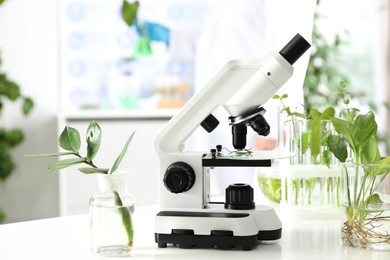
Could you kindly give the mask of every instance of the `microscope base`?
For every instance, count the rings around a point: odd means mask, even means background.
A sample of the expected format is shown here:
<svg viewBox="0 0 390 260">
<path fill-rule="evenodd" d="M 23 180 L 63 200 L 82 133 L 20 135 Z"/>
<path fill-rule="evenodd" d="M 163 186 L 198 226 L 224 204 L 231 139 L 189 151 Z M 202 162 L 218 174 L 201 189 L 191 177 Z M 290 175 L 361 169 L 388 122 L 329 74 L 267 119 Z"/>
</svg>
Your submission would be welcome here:
<svg viewBox="0 0 390 260">
<path fill-rule="evenodd" d="M 155 234 L 155 240 L 158 244 L 158 248 L 163 248 L 167 247 L 167 244 L 172 244 L 180 248 L 196 248 L 194 247 L 205 248 L 212 247 L 218 249 L 229 249 L 233 248 L 237 246 L 247 251 L 252 250 L 257 244 L 257 236 L 247 236 L 243 237 L 237 236 L 226 236 L 204 235 L 188 235 L 166 234 Z"/>
<path fill-rule="evenodd" d="M 207 248 L 228 249 L 236 247 L 240 247 L 244 250 L 251 250 L 257 245 L 258 241 L 267 241 L 280 239 L 282 235 L 282 228 L 279 220 L 272 208 L 261 208 L 261 210 L 250 210 L 246 211 L 238 210 L 201 210 L 189 211 L 185 210 L 177 211 L 162 211 L 157 214 L 156 219 L 155 241 L 160 248 L 165 248 L 169 244 L 182 248 Z"/>
</svg>

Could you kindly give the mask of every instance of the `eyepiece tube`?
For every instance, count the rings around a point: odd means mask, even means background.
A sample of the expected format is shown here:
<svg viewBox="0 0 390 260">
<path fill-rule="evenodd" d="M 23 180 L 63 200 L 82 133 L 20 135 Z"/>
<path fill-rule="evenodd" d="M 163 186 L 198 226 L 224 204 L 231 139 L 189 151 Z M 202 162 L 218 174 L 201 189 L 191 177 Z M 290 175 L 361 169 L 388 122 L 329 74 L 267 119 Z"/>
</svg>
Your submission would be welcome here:
<svg viewBox="0 0 390 260">
<path fill-rule="evenodd" d="M 292 65 L 305 53 L 307 49 L 309 49 L 311 45 L 298 33 L 287 43 L 279 53 Z"/>
</svg>

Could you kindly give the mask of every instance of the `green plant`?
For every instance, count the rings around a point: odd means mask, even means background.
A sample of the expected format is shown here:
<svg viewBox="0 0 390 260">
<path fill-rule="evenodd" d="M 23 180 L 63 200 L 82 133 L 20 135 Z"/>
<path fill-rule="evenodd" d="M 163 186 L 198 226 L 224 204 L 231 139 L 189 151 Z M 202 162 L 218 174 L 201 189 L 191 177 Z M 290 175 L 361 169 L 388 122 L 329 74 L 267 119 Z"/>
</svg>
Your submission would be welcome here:
<svg viewBox="0 0 390 260">
<path fill-rule="evenodd" d="M 74 128 L 66 126 L 60 135 L 59 142 L 60 147 L 65 150 L 64 152 L 33 155 L 29 156 L 71 156 L 74 158 L 68 158 L 57 161 L 49 165 L 48 168 L 51 171 L 56 171 L 75 165 L 84 164 L 88 165 L 77 169 L 84 174 L 113 174 L 118 168 L 124 157 L 133 138 L 135 131 L 131 134 L 111 168 L 103 168 L 96 166 L 93 160 L 99 151 L 102 133 L 101 128 L 96 121 L 92 121 L 87 128 L 86 137 L 87 148 L 86 155 L 84 156 L 80 154 L 81 141 L 79 132 Z M 115 204 L 118 208 L 122 221 L 123 226 L 126 232 L 128 240 L 128 246 L 131 247 L 133 243 L 133 228 L 131 216 L 129 209 L 124 207 L 118 192 L 113 191 L 115 198 Z"/>
<path fill-rule="evenodd" d="M 152 53 L 152 47 L 151 47 L 149 35 L 147 27 L 139 20 L 137 16 L 138 12 L 139 5 L 139 1 L 134 1 L 133 3 L 129 3 L 127 0 L 123 0 L 121 10 L 122 18 L 125 23 L 130 27 L 134 26 L 139 34 L 139 39 L 135 43 L 133 51 L 133 57 L 125 59 L 128 60 L 137 59 L 137 58 L 150 56 Z"/>
<path fill-rule="evenodd" d="M 348 108 L 349 101 L 344 95 L 344 103 L 348 107 L 340 113 L 345 119 L 333 117 L 332 123 L 338 135 L 329 135 L 328 140 L 328 145 L 332 153 L 342 162 L 348 162 L 354 165 L 354 172 L 349 174 L 348 170 L 345 170 L 347 184 L 347 204 L 345 205 L 345 214 L 348 220 L 344 223 L 343 230 L 349 243 L 353 245 L 353 241 L 356 237 L 364 248 L 374 239 L 377 243 L 381 241 L 388 243 L 390 242 L 390 236 L 387 232 L 383 234 L 373 231 L 377 221 L 390 221 L 390 216 L 381 216 L 384 209 L 374 210 L 367 210 L 368 207 L 377 204 L 383 204 L 377 191 L 378 185 L 383 181 L 390 171 L 390 156 L 383 158 L 381 157 L 376 138 L 377 130 L 377 126 L 374 113 L 371 111 L 365 114 L 357 114 L 357 109 Z M 378 212 L 375 216 L 369 218 L 367 217 L 374 212 Z M 348 185 L 350 178 L 354 179 L 352 185 Z M 365 165 L 375 165 L 372 167 L 363 168 Z M 379 182 L 376 182 L 377 177 L 380 177 Z"/>
<path fill-rule="evenodd" d="M 286 112 L 288 120 L 284 123 L 297 121 L 295 122 L 303 124 L 302 120 L 310 120 L 310 125 L 308 131 L 303 132 L 302 135 L 296 138 L 296 143 L 298 147 L 301 143 L 302 145 L 301 150 L 303 155 L 310 149 L 312 160 L 314 162 L 320 162 L 316 159 L 320 153 L 320 146 L 326 146 L 326 142 L 322 139 L 321 128 L 322 120 L 328 120 L 334 117 L 335 113 L 334 107 L 328 107 L 322 112 L 314 108 L 311 109 L 308 115 L 294 111 L 293 113 L 290 107 L 286 106 L 283 100 L 289 97 L 287 94 L 280 95 L 274 95 L 272 99 L 279 99 L 282 105 L 281 113 Z M 329 160 L 325 158 L 324 160 L 325 164 L 329 167 Z M 296 129 L 292 129 L 294 133 L 296 133 Z M 296 124 L 292 124 L 294 128 L 296 127 Z M 329 157 L 329 154 L 323 155 Z M 295 138 L 297 136 L 294 134 Z M 301 142 L 298 141 L 301 139 Z"/>
<path fill-rule="evenodd" d="M 10 129 L 4 125 L 0 125 L 0 182 L 3 182 L 10 177 L 16 166 L 14 159 L 12 157 L 11 151 L 16 147 L 21 144 L 24 138 L 24 135 L 22 130 L 18 128 Z M 0 56 L 0 116 L 2 115 L 4 107 L 12 102 L 22 101 L 22 111 L 25 116 L 29 114 L 33 107 L 33 102 L 31 98 L 27 97 L 22 94 L 20 86 L 15 82 L 8 77 L 6 73 L 1 70 L 2 61 Z M 0 224 L 5 218 L 5 213 L 0 211 Z M 0 6 L 3 2 L 5 1 L 0 1 Z"/>
</svg>

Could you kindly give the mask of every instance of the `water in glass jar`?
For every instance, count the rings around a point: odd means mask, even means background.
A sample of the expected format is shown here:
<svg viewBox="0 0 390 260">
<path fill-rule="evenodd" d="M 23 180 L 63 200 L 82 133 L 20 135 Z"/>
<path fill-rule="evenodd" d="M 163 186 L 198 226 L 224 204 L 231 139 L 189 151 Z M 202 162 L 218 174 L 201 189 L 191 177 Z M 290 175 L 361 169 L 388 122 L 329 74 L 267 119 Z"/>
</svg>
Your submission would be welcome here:
<svg viewBox="0 0 390 260">
<path fill-rule="evenodd" d="M 105 256 L 127 256 L 133 254 L 133 245 L 129 243 L 127 234 L 119 211 L 120 207 L 114 206 L 110 207 L 94 206 L 90 206 L 91 222 L 91 249 L 94 254 Z M 130 212 L 131 220 L 133 219 L 134 205 L 128 207 Z"/>
</svg>

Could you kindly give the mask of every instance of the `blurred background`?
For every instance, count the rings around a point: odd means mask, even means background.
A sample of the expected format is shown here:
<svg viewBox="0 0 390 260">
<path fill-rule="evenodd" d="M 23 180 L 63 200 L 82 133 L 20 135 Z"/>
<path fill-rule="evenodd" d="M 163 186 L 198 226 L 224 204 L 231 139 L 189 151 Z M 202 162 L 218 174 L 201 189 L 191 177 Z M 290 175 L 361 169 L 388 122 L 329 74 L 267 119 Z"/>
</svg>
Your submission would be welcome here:
<svg viewBox="0 0 390 260">
<path fill-rule="evenodd" d="M 23 155 L 58 151 L 58 136 L 65 125 L 70 125 L 85 133 L 88 123 L 95 119 L 101 124 L 103 132 L 101 152 L 95 160 L 103 165 L 112 163 L 128 135 L 134 130 L 138 130 L 124 167 L 130 170 L 129 191 L 135 195 L 138 205 L 158 204 L 158 178 L 157 159 L 153 149 L 153 139 L 159 130 L 196 91 L 196 67 L 194 55 L 198 37 L 206 27 L 203 20 L 209 6 L 214 0 L 140 0 L 137 19 L 133 25 L 126 24 L 122 15 L 123 0 L 0 0 L 0 213 L 0 224 L 88 212 L 88 199 L 96 189 L 96 176 L 84 176 L 75 170 L 69 169 L 57 173 L 47 171 L 47 166 L 57 158 L 32 158 Z M 301 9 L 307 7 L 310 19 L 306 21 L 298 16 L 290 20 L 285 20 L 291 7 L 287 1 L 269 1 L 265 14 L 271 22 L 264 29 L 267 40 L 263 49 L 279 49 L 291 35 L 281 35 L 279 31 L 297 21 L 310 25 L 312 47 L 298 87 L 303 89 L 303 103 L 306 108 L 315 107 L 322 109 L 329 105 L 338 106 L 340 99 L 335 96 L 341 80 L 346 82 L 353 97 L 353 106 L 376 111 L 383 153 L 388 153 L 388 132 L 390 120 L 388 110 L 390 75 L 390 52 L 389 29 L 390 0 L 365 1 L 357 0 L 298 1 Z M 188 35 L 178 48 L 183 53 L 179 58 L 178 51 L 173 52 L 171 37 L 176 30 Z M 232 24 L 240 22 L 240 13 L 232 14 Z"/>
</svg>

